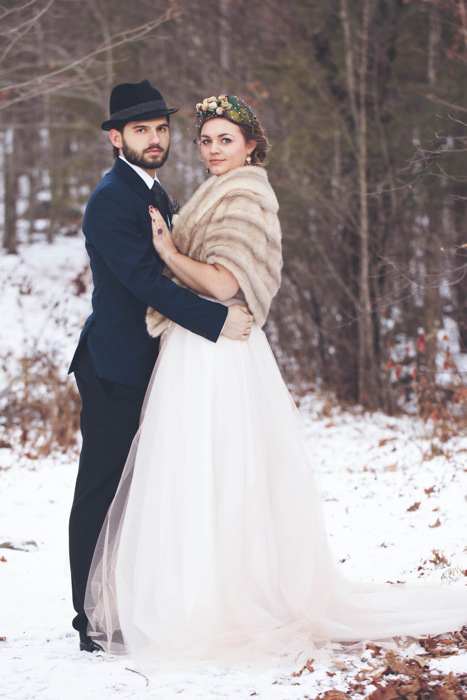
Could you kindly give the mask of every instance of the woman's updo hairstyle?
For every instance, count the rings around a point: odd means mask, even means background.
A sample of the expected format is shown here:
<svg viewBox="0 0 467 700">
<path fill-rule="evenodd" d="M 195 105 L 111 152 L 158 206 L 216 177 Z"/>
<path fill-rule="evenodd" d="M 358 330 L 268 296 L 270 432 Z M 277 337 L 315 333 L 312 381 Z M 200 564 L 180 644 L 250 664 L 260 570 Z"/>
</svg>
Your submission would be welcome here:
<svg viewBox="0 0 467 700">
<path fill-rule="evenodd" d="M 242 99 L 235 96 L 222 94 L 217 97 L 213 96 L 205 99 L 196 105 L 197 114 L 195 143 L 198 143 L 204 123 L 210 119 L 218 117 L 223 117 L 238 125 L 242 132 L 246 142 L 251 141 L 255 142 L 255 147 L 251 154 L 251 165 L 262 166 L 266 164 L 270 145 L 264 130 L 253 111 Z"/>
</svg>

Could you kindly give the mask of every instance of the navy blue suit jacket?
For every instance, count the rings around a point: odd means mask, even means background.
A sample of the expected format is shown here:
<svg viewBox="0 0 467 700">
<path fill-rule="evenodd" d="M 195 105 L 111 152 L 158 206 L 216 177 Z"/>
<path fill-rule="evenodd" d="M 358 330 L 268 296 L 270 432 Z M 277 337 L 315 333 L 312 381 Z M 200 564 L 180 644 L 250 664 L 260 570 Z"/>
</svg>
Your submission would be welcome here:
<svg viewBox="0 0 467 700">
<path fill-rule="evenodd" d="M 163 264 L 152 245 L 152 229 L 147 205 L 154 204 L 153 195 L 141 177 L 121 158 L 117 158 L 112 170 L 107 173 L 91 194 L 84 216 L 83 229 L 93 277 L 92 312 L 85 324 L 69 372 L 74 371 L 80 347 L 86 339 L 96 376 L 123 384 L 143 388 L 147 386 L 158 352 L 159 340 L 150 337 L 146 330 L 145 317 L 147 307 L 151 306 L 176 323 L 212 341 L 216 341 L 224 325 L 228 309 L 224 305 L 206 300 L 179 286 L 162 274 Z"/>
</svg>

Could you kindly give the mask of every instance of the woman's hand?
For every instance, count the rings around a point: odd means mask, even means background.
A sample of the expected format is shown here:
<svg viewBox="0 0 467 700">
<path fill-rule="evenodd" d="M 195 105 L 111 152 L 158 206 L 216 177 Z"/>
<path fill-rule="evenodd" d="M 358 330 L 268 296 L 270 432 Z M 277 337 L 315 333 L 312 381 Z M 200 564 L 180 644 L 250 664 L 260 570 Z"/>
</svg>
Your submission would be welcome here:
<svg viewBox="0 0 467 700">
<path fill-rule="evenodd" d="M 149 206 L 149 211 L 152 223 L 153 241 L 154 248 L 164 262 L 168 265 L 170 257 L 178 252 L 164 219 L 158 210 L 152 206 Z"/>
</svg>

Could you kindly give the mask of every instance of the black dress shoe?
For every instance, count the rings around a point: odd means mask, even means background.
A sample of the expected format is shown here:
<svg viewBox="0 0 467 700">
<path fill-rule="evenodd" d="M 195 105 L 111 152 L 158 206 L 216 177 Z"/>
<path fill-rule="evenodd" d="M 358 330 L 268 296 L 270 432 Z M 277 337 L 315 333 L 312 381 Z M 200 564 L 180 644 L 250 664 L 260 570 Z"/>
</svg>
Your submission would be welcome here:
<svg viewBox="0 0 467 700">
<path fill-rule="evenodd" d="M 80 643 L 80 650 L 92 653 L 99 651 L 104 651 L 103 647 L 89 637 L 85 638 L 81 638 Z"/>
</svg>

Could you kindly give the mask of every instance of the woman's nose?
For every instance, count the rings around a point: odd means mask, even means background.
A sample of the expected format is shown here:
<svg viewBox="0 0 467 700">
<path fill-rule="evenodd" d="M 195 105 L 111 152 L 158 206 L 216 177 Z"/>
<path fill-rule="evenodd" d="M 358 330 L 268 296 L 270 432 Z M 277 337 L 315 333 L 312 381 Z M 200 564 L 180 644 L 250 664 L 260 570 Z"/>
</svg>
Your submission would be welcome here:
<svg viewBox="0 0 467 700">
<path fill-rule="evenodd" d="M 217 143 L 213 141 L 211 144 L 210 151 L 210 153 L 217 153 L 219 150 L 218 144 Z"/>
</svg>

